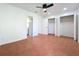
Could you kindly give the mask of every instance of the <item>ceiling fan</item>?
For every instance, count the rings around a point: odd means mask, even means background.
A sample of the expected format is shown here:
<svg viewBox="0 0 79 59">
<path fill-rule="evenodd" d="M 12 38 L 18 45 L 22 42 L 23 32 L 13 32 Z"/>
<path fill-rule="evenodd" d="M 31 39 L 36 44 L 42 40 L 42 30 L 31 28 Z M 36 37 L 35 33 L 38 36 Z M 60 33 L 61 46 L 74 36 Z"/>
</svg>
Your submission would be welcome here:
<svg viewBox="0 0 79 59">
<path fill-rule="evenodd" d="M 43 9 L 44 12 L 47 12 L 47 8 L 54 6 L 54 4 L 53 3 L 49 4 L 45 4 L 47 3 L 43 4 L 42 6 L 37 6 L 37 8 L 39 8 Z"/>
</svg>

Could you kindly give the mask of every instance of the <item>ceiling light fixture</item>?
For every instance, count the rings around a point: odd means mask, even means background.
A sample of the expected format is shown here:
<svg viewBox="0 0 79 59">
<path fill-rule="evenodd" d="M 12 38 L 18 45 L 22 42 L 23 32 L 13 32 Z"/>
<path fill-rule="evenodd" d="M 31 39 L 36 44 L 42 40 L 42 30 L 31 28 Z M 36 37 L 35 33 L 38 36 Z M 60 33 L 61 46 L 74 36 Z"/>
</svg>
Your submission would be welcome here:
<svg viewBox="0 0 79 59">
<path fill-rule="evenodd" d="M 45 12 L 47 12 L 47 9 L 45 8 L 42 10 Z"/>
</svg>

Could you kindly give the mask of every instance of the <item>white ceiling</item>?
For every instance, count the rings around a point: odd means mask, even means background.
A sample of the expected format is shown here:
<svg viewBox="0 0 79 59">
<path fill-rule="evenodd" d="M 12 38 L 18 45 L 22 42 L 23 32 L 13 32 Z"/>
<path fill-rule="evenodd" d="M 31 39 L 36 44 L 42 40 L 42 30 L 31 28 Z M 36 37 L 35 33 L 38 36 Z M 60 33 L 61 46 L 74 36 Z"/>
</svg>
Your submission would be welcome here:
<svg viewBox="0 0 79 59">
<path fill-rule="evenodd" d="M 48 15 L 55 15 L 62 14 L 62 13 L 74 11 L 75 9 L 79 7 L 79 4 L 77 3 L 54 3 L 54 6 L 51 7 L 47 9 L 48 13 Z M 40 6 L 44 3 L 8 3 L 11 5 L 24 9 L 31 12 L 37 13 L 41 15 L 44 15 L 44 13 L 42 9 L 38 8 L 36 8 L 36 6 Z M 64 12 L 63 8 L 67 8 L 66 12 L 65 10 Z"/>
</svg>

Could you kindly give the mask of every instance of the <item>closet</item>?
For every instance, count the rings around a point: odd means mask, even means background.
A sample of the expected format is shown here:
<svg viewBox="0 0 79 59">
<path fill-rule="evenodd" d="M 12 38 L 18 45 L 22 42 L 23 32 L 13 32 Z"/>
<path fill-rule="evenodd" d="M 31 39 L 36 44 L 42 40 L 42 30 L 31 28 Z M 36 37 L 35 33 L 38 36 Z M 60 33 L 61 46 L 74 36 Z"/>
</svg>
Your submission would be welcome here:
<svg viewBox="0 0 79 59">
<path fill-rule="evenodd" d="M 56 35 L 55 34 L 55 18 L 52 18 L 48 19 L 48 34 Z"/>
<path fill-rule="evenodd" d="M 60 36 L 63 36 L 70 37 L 74 38 L 74 15 L 70 15 L 68 16 L 64 16 L 60 17 Z"/>
</svg>

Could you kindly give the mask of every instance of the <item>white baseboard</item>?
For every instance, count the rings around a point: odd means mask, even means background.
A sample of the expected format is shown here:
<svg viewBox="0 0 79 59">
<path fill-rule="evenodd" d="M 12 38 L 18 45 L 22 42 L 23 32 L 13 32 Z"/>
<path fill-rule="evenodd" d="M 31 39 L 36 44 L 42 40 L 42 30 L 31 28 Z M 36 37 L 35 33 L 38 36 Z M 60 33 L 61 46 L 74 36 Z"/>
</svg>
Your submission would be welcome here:
<svg viewBox="0 0 79 59">
<path fill-rule="evenodd" d="M 27 36 L 26 38 L 22 38 L 21 40 L 21 38 L 16 40 L 8 41 L 1 43 L 0 42 L 0 46 L 5 45 L 7 44 L 16 42 L 22 40 L 27 39 Z"/>
</svg>

